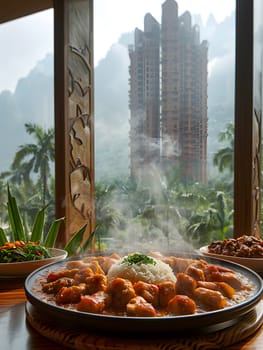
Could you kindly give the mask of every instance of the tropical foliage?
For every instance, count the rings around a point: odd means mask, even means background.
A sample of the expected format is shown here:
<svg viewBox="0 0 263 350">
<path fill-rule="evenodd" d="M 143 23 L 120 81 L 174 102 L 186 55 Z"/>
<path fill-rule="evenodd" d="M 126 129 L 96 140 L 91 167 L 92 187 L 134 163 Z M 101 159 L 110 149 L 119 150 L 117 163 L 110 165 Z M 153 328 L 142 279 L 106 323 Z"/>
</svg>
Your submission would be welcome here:
<svg viewBox="0 0 263 350">
<path fill-rule="evenodd" d="M 144 243 L 152 245 L 154 241 L 165 242 L 167 249 L 180 239 L 196 247 L 203 245 L 216 238 L 221 239 L 232 236 L 233 196 L 233 160 L 234 128 L 231 123 L 218 137 L 223 146 L 214 156 L 213 162 L 218 171 L 218 175 L 206 185 L 197 183 L 189 184 L 179 183 L 176 174 L 165 175 L 161 173 L 153 182 L 148 179 L 148 183 L 138 183 L 130 178 L 125 178 L 103 181 L 96 183 L 95 191 L 96 197 L 96 246 L 99 251 L 108 248 L 124 247 L 132 241 L 136 241 L 139 245 Z M 47 216 L 45 235 L 49 226 L 54 219 L 54 179 L 52 170 L 54 161 L 54 129 L 43 130 L 39 125 L 27 123 L 25 127 L 28 134 L 33 137 L 35 142 L 21 145 L 16 154 L 9 170 L 0 174 L 0 184 L 1 226 L 8 222 L 6 207 L 6 184 L 7 181 L 18 203 L 26 234 L 30 231 L 40 206 L 45 209 Z M 74 248 L 78 241 L 68 243 Z"/>
<path fill-rule="evenodd" d="M 221 173 L 225 170 L 229 170 L 230 173 L 233 173 L 234 157 L 234 125 L 230 122 L 227 126 L 226 130 L 225 130 L 219 134 L 219 141 L 225 146 L 219 150 L 215 155 L 213 160 L 215 167 L 216 165 Z"/>
<path fill-rule="evenodd" d="M 52 222 L 46 235 L 44 235 L 45 213 L 46 207 L 39 209 L 34 219 L 34 222 L 29 234 L 25 229 L 25 226 L 15 197 L 11 193 L 9 186 L 7 191 L 8 197 L 7 208 L 9 223 L 8 231 L 0 226 L 0 237 L 1 255 L 1 262 L 6 262 L 30 260 L 35 260 L 48 257 L 52 257 L 47 249 L 55 246 L 57 237 L 61 224 L 66 219 L 63 217 L 52 221 Z M 84 235 L 87 225 L 85 225 L 76 232 L 65 246 L 64 248 L 67 252 L 69 257 L 72 256 L 83 253 L 90 248 L 95 231 L 83 242 Z"/>
<path fill-rule="evenodd" d="M 33 220 L 40 207 L 46 207 L 47 222 L 45 229 L 46 231 L 48 224 L 54 217 L 54 179 L 52 170 L 54 161 L 54 129 L 49 129 L 45 131 L 40 125 L 29 123 L 24 125 L 27 133 L 32 136 L 35 141 L 21 146 L 15 155 L 9 170 L 0 174 L 1 195 L 3 199 L 2 203 L 7 203 L 6 192 L 6 183 L 8 183 L 14 196 L 19 204 L 21 215 L 25 224 L 25 231 L 33 224 Z M 6 210 L 2 210 L 1 222 L 5 222 L 7 218 Z"/>
</svg>

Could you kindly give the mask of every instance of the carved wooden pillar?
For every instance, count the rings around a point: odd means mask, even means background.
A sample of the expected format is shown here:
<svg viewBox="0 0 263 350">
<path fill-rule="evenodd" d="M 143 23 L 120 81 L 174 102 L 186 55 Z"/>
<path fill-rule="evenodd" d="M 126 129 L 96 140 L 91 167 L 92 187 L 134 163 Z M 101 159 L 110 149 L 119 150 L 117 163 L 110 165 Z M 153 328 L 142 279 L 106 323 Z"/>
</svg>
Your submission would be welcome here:
<svg viewBox="0 0 263 350">
<path fill-rule="evenodd" d="M 261 187 L 260 165 L 261 149 L 261 124 L 262 102 L 262 88 L 261 84 L 262 76 L 262 61 L 260 71 L 255 69 L 254 22 L 255 0 L 237 0 L 236 15 L 236 74 L 235 127 L 235 184 L 234 188 L 235 192 L 234 219 L 235 237 L 243 235 L 251 235 L 260 236 Z"/>
<path fill-rule="evenodd" d="M 55 72 L 55 148 L 56 155 L 55 172 L 56 196 L 56 217 L 66 216 L 66 223 L 59 237 L 59 242 L 62 246 L 70 239 L 73 234 L 85 224 L 87 224 L 86 236 L 94 230 L 94 136 L 93 93 L 94 89 L 93 82 L 93 0 L 54 0 L 54 38 Z"/>
</svg>

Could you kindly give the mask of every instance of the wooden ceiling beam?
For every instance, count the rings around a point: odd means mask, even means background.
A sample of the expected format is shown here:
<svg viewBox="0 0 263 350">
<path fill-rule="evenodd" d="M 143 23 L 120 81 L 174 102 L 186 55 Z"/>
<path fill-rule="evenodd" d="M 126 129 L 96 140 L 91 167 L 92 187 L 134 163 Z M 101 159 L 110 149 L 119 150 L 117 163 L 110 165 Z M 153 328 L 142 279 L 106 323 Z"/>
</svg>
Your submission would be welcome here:
<svg viewBox="0 0 263 350">
<path fill-rule="evenodd" d="M 0 24 L 13 20 L 29 15 L 45 10 L 52 8 L 53 8 L 53 0 L 28 0 L 24 1 L 18 0 L 1 0 L 0 3 Z"/>
</svg>

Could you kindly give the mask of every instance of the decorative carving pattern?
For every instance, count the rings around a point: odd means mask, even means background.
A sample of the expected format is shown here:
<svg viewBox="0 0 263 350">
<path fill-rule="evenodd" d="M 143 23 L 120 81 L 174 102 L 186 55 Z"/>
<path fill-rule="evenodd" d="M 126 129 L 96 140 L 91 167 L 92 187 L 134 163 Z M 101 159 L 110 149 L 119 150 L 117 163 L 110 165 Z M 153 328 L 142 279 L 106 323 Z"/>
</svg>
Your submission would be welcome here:
<svg viewBox="0 0 263 350">
<path fill-rule="evenodd" d="M 90 172 L 91 168 L 90 155 L 91 151 L 90 140 L 91 129 L 90 131 L 90 103 L 89 92 L 90 86 L 88 78 L 89 76 L 89 67 L 84 56 L 77 51 L 76 48 L 71 48 L 69 55 L 70 59 L 69 70 L 69 108 L 70 128 L 69 132 L 70 140 L 70 161 L 71 165 L 70 176 L 70 192 L 73 205 L 81 214 L 86 220 L 91 216 L 90 199 L 90 185 L 91 177 Z"/>
<path fill-rule="evenodd" d="M 71 228 L 75 230 L 85 223 L 91 223 L 94 215 L 94 206 L 92 193 L 94 177 L 93 172 L 92 156 L 93 150 L 92 139 L 93 128 L 92 111 L 92 96 L 91 85 L 92 81 L 91 58 L 91 29 L 89 25 L 91 22 L 90 0 L 71 2 L 69 10 L 69 35 L 68 58 L 68 124 L 69 146 L 69 188 L 71 204 L 69 219 L 70 219 Z M 89 226 L 88 231 L 91 231 Z"/>
</svg>

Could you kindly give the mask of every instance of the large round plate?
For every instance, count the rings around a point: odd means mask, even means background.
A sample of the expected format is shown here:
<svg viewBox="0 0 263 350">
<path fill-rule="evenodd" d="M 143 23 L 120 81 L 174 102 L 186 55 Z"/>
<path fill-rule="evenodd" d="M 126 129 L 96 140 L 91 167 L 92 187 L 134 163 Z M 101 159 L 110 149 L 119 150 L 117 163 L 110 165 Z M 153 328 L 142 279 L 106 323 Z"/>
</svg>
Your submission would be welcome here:
<svg viewBox="0 0 263 350">
<path fill-rule="evenodd" d="M 235 256 L 231 256 L 227 255 L 210 253 L 208 251 L 208 246 L 204 246 L 199 249 L 199 250 L 202 255 L 225 260 L 231 261 L 236 263 L 247 267 L 259 273 L 263 273 L 263 258 L 247 258 Z"/>
<path fill-rule="evenodd" d="M 53 248 L 49 248 L 49 250 L 52 256 L 53 257 L 39 260 L 20 262 L 4 263 L 0 263 L 0 279 L 4 279 L 19 278 L 25 277 L 31 273 L 33 271 L 45 265 L 63 260 L 67 257 L 67 251 L 61 249 Z"/>
<path fill-rule="evenodd" d="M 173 334 L 179 332 L 209 332 L 225 328 L 236 323 L 245 314 L 253 309 L 260 300 L 263 294 L 263 282 L 258 274 L 242 266 L 226 261 L 202 257 L 202 260 L 206 260 L 210 263 L 232 269 L 246 277 L 255 285 L 255 291 L 249 298 L 237 305 L 220 310 L 198 314 L 183 316 L 171 316 L 150 318 L 142 317 L 113 316 L 87 313 L 67 309 L 50 303 L 41 299 L 36 291 L 36 282 L 40 279 L 45 277 L 49 272 L 57 270 L 65 266 L 65 261 L 53 264 L 39 269 L 28 276 L 25 282 L 25 290 L 28 301 L 38 310 L 39 314 L 48 320 L 74 328 L 83 329 L 89 331 L 97 331 L 105 333 L 114 333 L 120 335 L 133 335 L 137 333 L 149 333 L 158 335 L 163 334 Z M 201 259 L 197 255 L 195 259 Z"/>
</svg>

